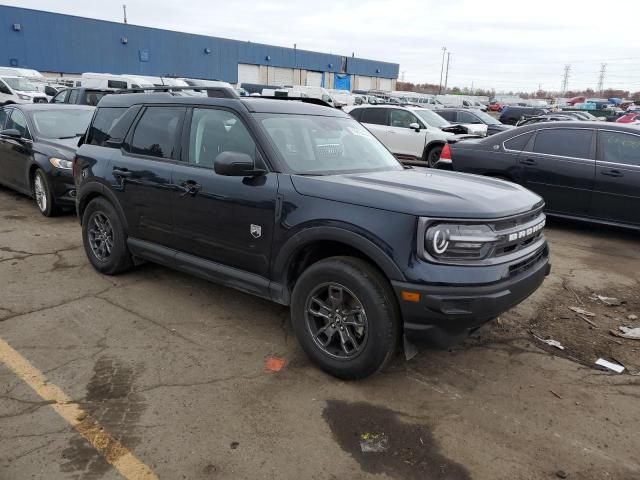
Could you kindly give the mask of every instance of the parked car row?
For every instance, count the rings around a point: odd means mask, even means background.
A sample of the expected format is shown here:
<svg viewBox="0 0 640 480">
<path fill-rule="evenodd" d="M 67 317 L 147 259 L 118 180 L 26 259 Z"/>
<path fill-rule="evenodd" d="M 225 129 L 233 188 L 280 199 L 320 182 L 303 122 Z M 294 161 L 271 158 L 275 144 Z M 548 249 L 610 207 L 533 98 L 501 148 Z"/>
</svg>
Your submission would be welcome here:
<svg viewBox="0 0 640 480">
<path fill-rule="evenodd" d="M 165 92 L 104 95 L 96 108 L 64 104 L 10 105 L 1 109 L 0 162 L 13 168 L 0 168 L 1 182 L 34 198 L 43 215 L 75 202 L 87 258 L 97 271 L 110 275 L 121 274 L 143 261 L 153 261 L 289 306 L 293 328 L 303 349 L 318 367 L 342 379 L 363 378 L 383 368 L 393 356 L 401 338 L 451 344 L 525 299 L 539 287 L 550 270 L 542 198 L 523 187 L 504 181 L 403 165 L 361 124 L 342 110 L 319 105 L 312 99 L 239 97 L 234 90 L 223 87 L 204 87 L 209 96 L 177 95 Z M 460 138 L 446 135 L 447 121 L 426 108 L 385 105 L 359 108 L 355 115 L 383 115 L 390 128 L 410 129 L 425 149 L 427 132 L 449 139 Z"/>
</svg>

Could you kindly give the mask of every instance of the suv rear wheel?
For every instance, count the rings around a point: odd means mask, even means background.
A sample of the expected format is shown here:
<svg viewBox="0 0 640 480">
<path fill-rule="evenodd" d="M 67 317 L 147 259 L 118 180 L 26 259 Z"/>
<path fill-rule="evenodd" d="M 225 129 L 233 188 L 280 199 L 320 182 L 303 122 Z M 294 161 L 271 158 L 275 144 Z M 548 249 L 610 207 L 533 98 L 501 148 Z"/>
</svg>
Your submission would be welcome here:
<svg viewBox="0 0 640 480">
<path fill-rule="evenodd" d="M 366 377 L 382 369 L 391 359 L 396 349 L 399 333 L 399 315 L 393 292 L 384 276 L 368 263 L 362 260 L 350 257 L 332 257 L 316 263 L 303 272 L 293 291 L 291 310 L 293 328 L 302 347 L 314 363 L 325 372 L 343 379 L 357 379 Z"/>
<path fill-rule="evenodd" d="M 87 206 L 84 212 L 82 225 L 83 241 L 85 251 L 89 260 L 96 270 L 104 274 L 113 275 L 129 270 L 133 264 L 131 256 L 126 243 L 126 237 L 121 220 L 112 204 L 104 198 L 94 198 Z"/>
</svg>

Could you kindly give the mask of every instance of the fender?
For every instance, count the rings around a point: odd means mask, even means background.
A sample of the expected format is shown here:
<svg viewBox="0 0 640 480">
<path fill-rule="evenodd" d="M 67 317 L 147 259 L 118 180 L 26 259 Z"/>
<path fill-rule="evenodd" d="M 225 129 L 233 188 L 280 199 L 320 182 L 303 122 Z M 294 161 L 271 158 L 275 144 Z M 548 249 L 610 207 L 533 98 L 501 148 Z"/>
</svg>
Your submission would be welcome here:
<svg viewBox="0 0 640 480">
<path fill-rule="evenodd" d="M 104 197 L 109 200 L 114 207 L 119 216 L 125 231 L 128 235 L 129 229 L 126 217 L 120 204 L 112 191 L 103 184 L 97 181 L 90 181 L 80 186 L 76 203 L 76 208 L 80 224 L 82 224 L 82 213 L 86 207 L 86 201 L 85 199 L 93 194 L 97 194 Z"/>
<path fill-rule="evenodd" d="M 283 285 L 287 285 L 287 272 L 290 259 L 303 247 L 317 241 L 335 241 L 343 243 L 359 250 L 370 258 L 382 270 L 389 280 L 399 280 L 404 281 L 405 277 L 400 269 L 382 249 L 371 241 L 352 231 L 340 228 L 320 226 L 306 229 L 294 235 L 283 245 L 273 262 L 272 273 L 272 278 Z"/>
</svg>

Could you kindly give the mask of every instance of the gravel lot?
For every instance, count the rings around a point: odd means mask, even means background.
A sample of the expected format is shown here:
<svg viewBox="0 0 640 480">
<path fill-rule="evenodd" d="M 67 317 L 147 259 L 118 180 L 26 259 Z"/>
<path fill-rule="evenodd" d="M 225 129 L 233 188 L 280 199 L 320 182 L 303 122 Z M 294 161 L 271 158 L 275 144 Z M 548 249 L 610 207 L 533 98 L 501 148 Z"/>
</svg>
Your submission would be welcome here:
<svg viewBox="0 0 640 480">
<path fill-rule="evenodd" d="M 50 220 L 40 216 L 31 200 L 0 187 L 0 337 L 70 398 L 69 405 L 80 408 L 162 479 L 362 479 L 551 479 L 555 478 L 628 480 L 640 478 L 640 376 L 640 341 L 612 337 L 608 330 L 633 323 L 627 316 L 640 314 L 640 235 L 616 229 L 553 221 L 547 229 L 552 249 L 553 274 L 532 298 L 449 352 L 422 349 L 410 362 L 398 357 L 386 372 L 357 383 L 340 382 L 312 368 L 292 335 L 285 308 L 148 263 L 123 277 L 103 277 L 93 271 L 84 255 L 79 226 L 73 213 Z M 57 412 L 55 402 L 44 399 L 0 360 L 0 479 L 116 479 L 121 475 Z M 592 367 L 598 356 L 624 363 L 628 370 L 618 376 Z M 374 438 L 387 451 L 362 453 L 361 439 Z M 611 308 L 592 298 L 593 293 L 617 297 L 626 303 Z M 273 355 L 287 361 L 280 372 L 267 371 L 264 363 Z M 569 310 L 572 305 L 593 312 L 592 326 Z M 562 352 L 533 337 L 558 339 L 566 348 Z"/>
</svg>

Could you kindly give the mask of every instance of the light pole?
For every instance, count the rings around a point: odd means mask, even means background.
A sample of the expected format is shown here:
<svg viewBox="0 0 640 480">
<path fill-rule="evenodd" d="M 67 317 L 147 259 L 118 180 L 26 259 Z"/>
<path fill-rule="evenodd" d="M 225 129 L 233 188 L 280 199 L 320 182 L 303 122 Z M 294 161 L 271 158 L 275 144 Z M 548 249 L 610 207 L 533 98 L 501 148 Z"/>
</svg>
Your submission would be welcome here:
<svg viewBox="0 0 640 480">
<path fill-rule="evenodd" d="M 442 80 L 444 68 L 444 64 L 446 49 L 447 51 L 446 47 L 442 47 L 442 58 L 441 69 L 439 87 L 438 94 L 441 94 L 442 92 Z"/>
</svg>

